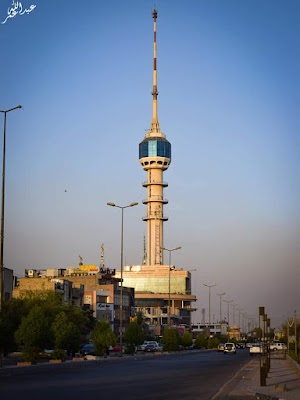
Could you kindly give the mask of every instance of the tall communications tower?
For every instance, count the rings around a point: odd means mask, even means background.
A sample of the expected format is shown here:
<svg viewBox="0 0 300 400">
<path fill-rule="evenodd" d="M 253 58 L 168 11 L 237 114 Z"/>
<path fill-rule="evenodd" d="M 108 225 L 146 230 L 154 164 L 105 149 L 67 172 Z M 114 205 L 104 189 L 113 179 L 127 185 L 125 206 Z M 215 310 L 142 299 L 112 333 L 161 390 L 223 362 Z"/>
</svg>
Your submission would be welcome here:
<svg viewBox="0 0 300 400">
<path fill-rule="evenodd" d="M 163 265 L 163 222 L 168 220 L 168 217 L 164 216 L 163 206 L 169 202 L 163 196 L 163 188 L 169 185 L 163 181 L 163 173 L 169 166 L 171 162 L 171 145 L 167 140 L 165 134 L 161 132 L 158 120 L 158 106 L 157 99 L 158 95 L 157 86 L 157 63 L 156 40 L 156 30 L 157 10 L 154 9 L 152 15 L 154 22 L 154 49 L 153 72 L 152 107 L 152 119 L 149 131 L 145 135 L 144 139 L 139 145 L 139 161 L 143 168 L 147 173 L 147 182 L 143 182 L 143 186 L 147 188 L 147 199 L 143 200 L 143 204 L 147 205 L 147 214 L 143 219 L 147 224 L 147 265 Z"/>
</svg>

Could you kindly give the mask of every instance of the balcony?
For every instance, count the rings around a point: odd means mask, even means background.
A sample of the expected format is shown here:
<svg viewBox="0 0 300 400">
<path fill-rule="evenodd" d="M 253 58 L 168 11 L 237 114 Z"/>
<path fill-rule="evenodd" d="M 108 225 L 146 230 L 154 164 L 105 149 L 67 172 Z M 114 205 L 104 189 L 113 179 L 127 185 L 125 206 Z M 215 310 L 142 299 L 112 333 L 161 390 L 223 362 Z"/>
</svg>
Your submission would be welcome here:
<svg viewBox="0 0 300 400">
<path fill-rule="evenodd" d="M 168 221 L 168 217 L 164 216 L 159 216 L 151 214 L 149 216 L 143 217 L 143 221 L 153 220 L 157 220 Z"/>
<path fill-rule="evenodd" d="M 142 203 L 145 204 L 152 202 L 159 202 L 164 204 L 168 204 L 168 200 L 163 198 L 162 196 L 153 196 L 149 198 L 143 200 Z"/>
<path fill-rule="evenodd" d="M 168 187 L 168 183 L 166 182 L 160 182 L 156 181 L 158 182 L 143 182 L 142 185 L 144 187 L 146 187 L 150 185 L 159 185 L 164 187 Z"/>
</svg>

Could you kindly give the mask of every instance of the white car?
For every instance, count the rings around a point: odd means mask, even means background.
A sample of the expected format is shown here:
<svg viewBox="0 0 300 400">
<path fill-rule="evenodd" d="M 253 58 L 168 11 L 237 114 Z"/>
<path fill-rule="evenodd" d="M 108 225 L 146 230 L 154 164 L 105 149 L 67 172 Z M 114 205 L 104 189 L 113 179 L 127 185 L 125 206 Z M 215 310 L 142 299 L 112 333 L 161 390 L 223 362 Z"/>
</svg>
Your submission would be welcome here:
<svg viewBox="0 0 300 400">
<path fill-rule="evenodd" d="M 270 350 L 272 351 L 287 350 L 287 345 L 286 347 L 285 343 L 280 342 L 276 342 L 272 344 L 270 344 Z"/>
<path fill-rule="evenodd" d="M 149 345 L 154 345 L 157 352 L 158 351 L 162 351 L 162 345 L 161 347 L 157 341 L 144 341 L 144 343 L 140 346 L 140 350 L 143 351 L 145 351 L 146 346 Z"/>
<path fill-rule="evenodd" d="M 228 353 L 235 354 L 236 354 L 236 347 L 234 343 L 228 342 L 224 344 L 224 354 L 230 354 Z"/>
<path fill-rule="evenodd" d="M 261 343 L 253 343 L 249 349 L 249 355 L 253 355 L 262 354 L 263 352 L 263 347 Z"/>
</svg>

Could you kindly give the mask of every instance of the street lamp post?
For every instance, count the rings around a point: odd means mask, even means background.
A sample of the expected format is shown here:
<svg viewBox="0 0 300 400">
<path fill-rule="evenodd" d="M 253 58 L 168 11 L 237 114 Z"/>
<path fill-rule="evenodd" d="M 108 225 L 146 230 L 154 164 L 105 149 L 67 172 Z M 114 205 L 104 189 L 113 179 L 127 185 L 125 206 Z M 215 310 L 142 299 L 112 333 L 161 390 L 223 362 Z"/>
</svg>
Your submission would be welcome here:
<svg viewBox="0 0 300 400">
<path fill-rule="evenodd" d="M 235 309 L 238 305 L 239 304 L 234 304 L 232 305 L 233 319 L 233 325 L 237 324 L 236 323 L 235 318 Z"/>
<path fill-rule="evenodd" d="M 219 321 L 221 324 L 222 320 L 222 296 L 223 296 L 227 293 L 223 292 L 225 293 L 217 294 L 220 298 L 220 319 Z"/>
<path fill-rule="evenodd" d="M 233 300 L 228 301 L 230 300 L 222 300 L 227 303 L 227 315 L 228 329 L 230 325 L 229 320 L 229 305 L 232 301 L 233 303 Z"/>
<path fill-rule="evenodd" d="M 137 202 L 133 202 L 126 206 L 119 206 L 112 202 L 108 202 L 107 205 L 109 206 L 116 207 L 121 209 L 121 256 L 120 260 L 121 276 L 120 297 L 120 310 L 119 315 L 120 321 L 119 326 L 120 340 L 120 344 L 121 350 L 120 354 L 122 357 L 123 347 L 122 349 L 123 341 L 123 232 L 124 209 L 138 205 L 138 203 Z"/>
<path fill-rule="evenodd" d="M 210 291 L 211 287 L 217 286 L 215 285 L 217 284 L 212 285 L 202 284 L 205 286 L 209 288 L 209 325 L 210 327 L 211 319 L 211 306 L 210 308 L 211 303 L 210 299 L 211 299 L 210 295 Z"/>
<path fill-rule="evenodd" d="M 179 246 L 177 247 L 172 249 L 168 249 L 163 247 L 162 250 L 168 251 L 169 253 L 169 266 L 168 283 L 168 326 L 170 327 L 171 318 L 170 318 L 171 300 L 171 281 L 170 277 L 171 267 L 171 253 L 174 251 L 181 249 L 181 247 Z"/>
<path fill-rule="evenodd" d="M 238 308 L 239 314 L 239 326 L 241 332 L 241 321 L 240 323 L 241 317 L 241 312 L 243 309 L 244 308 L 240 308 L 239 310 Z"/>
<path fill-rule="evenodd" d="M 0 257 L 0 310 L 1 312 L 3 307 L 4 301 L 4 218 L 5 196 L 5 168 L 6 146 L 6 114 L 14 110 L 22 108 L 19 104 L 18 106 L 5 110 L 0 110 L 0 112 L 4 114 L 4 123 L 3 146 L 3 155 L 2 178 L 2 195 L 1 218 L 1 236 Z"/>
</svg>

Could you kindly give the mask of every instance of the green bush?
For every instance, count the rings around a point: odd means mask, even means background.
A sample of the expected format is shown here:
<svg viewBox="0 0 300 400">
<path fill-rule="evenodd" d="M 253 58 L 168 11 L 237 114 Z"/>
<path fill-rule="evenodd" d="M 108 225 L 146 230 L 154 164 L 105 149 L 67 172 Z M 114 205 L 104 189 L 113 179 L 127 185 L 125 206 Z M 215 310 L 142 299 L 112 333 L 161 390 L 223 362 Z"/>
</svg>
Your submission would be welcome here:
<svg viewBox="0 0 300 400">
<path fill-rule="evenodd" d="M 96 355 L 100 356 L 104 356 L 107 352 L 111 345 L 112 346 L 116 345 L 117 340 L 116 336 L 112 330 L 110 325 L 107 321 L 103 319 L 96 324 L 91 334 L 92 341 L 95 348 L 95 351 Z"/>
<path fill-rule="evenodd" d="M 66 357 L 66 353 L 65 350 L 60 349 L 56 349 L 51 355 L 51 359 L 53 359 L 65 361 Z"/>
<path fill-rule="evenodd" d="M 201 334 L 198 334 L 196 338 L 194 343 L 195 347 L 195 348 L 199 349 L 203 348 L 207 348 L 207 339 L 203 333 L 199 333 Z"/>
<path fill-rule="evenodd" d="M 126 348 L 125 352 L 128 354 L 133 354 L 135 351 L 135 346 L 143 343 L 145 339 L 145 336 L 141 324 L 139 324 L 137 320 L 135 320 L 130 322 L 126 330 L 125 335 L 124 337 L 127 345 Z"/>
<path fill-rule="evenodd" d="M 182 348 L 187 348 L 191 346 L 193 344 L 192 335 L 190 332 L 187 331 L 186 330 L 182 336 L 180 336 L 180 344 L 184 347 Z"/>
<path fill-rule="evenodd" d="M 214 338 L 209 338 L 208 340 L 208 344 L 207 344 L 209 349 L 216 349 L 220 343 L 220 339 L 216 337 L 212 337 Z"/>
<path fill-rule="evenodd" d="M 177 330 L 169 327 L 168 326 L 165 330 L 161 341 L 163 345 L 163 350 L 166 351 L 177 351 L 179 350 L 180 340 L 179 334 Z"/>
</svg>

